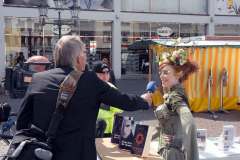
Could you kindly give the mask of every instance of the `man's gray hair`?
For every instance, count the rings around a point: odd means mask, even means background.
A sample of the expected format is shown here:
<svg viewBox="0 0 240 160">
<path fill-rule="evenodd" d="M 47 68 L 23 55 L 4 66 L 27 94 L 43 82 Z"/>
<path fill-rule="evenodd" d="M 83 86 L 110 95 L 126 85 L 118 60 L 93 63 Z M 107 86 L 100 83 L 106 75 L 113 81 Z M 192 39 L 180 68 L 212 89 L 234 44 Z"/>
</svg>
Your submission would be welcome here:
<svg viewBox="0 0 240 160">
<path fill-rule="evenodd" d="M 81 40 L 79 36 L 71 35 L 66 35 L 68 36 L 64 36 L 59 40 L 58 41 L 55 47 L 54 54 L 55 67 L 62 66 L 66 66 L 75 68 L 76 60 L 80 54 L 83 49 L 84 49 L 85 45 Z"/>
</svg>

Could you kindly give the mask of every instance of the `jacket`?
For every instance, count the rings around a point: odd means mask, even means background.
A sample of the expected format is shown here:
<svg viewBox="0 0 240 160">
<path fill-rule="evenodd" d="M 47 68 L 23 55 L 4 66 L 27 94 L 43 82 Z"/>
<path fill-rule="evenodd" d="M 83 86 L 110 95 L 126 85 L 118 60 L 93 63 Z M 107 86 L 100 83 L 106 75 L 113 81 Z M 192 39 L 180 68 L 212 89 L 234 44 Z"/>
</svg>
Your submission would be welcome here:
<svg viewBox="0 0 240 160">
<path fill-rule="evenodd" d="M 101 105 L 100 107 L 97 119 L 103 119 L 106 123 L 106 128 L 104 132 L 106 134 L 111 134 L 112 132 L 114 119 L 114 115 L 118 113 L 122 113 L 122 110 L 111 106 L 108 106 L 107 108 L 103 106 L 103 108 Z M 112 83 L 108 82 L 107 81 L 108 85 L 109 85 L 114 88 L 117 89 Z M 104 105 L 106 104 L 101 104 Z"/>
<path fill-rule="evenodd" d="M 53 159 L 58 160 L 96 160 L 95 135 L 95 127 L 100 103 L 103 103 L 114 106 L 124 110 L 133 111 L 140 109 L 148 109 L 148 103 L 138 96 L 132 96 L 122 93 L 111 87 L 106 83 L 99 79 L 95 73 L 90 71 L 86 71 L 82 75 L 78 82 L 76 91 L 69 103 L 67 109 L 66 108 L 64 118 L 60 125 L 54 142 L 53 151 L 54 156 Z M 66 76 L 72 71 L 72 68 L 66 67 L 62 67 L 34 74 L 32 81 L 28 89 L 20 108 L 19 115 L 17 119 L 17 124 L 16 126 L 17 130 L 28 128 L 32 124 L 46 132 L 52 115 L 55 110 L 57 97 L 59 89 L 59 86 Z"/>
</svg>

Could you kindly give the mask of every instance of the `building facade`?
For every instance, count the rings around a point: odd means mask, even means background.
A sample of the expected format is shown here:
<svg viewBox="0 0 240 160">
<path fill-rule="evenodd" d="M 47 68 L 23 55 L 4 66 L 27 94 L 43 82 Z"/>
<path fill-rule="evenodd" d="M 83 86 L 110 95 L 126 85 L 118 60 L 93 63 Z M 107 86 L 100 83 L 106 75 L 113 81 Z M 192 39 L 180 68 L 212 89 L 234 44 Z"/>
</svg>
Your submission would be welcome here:
<svg viewBox="0 0 240 160">
<path fill-rule="evenodd" d="M 132 51 L 128 49 L 128 46 L 138 39 L 151 39 L 184 37 L 210 35 L 223 35 L 240 36 L 240 0 L 173 0 L 169 1 L 165 0 L 78 0 L 77 2 L 80 7 L 79 17 L 79 21 L 73 25 L 71 23 L 71 16 L 68 8 L 72 5 L 70 0 L 65 0 L 65 9 L 61 11 L 62 35 L 67 34 L 78 34 L 86 44 L 90 66 L 103 58 L 108 58 L 117 78 L 121 78 L 121 74 L 141 73 L 145 73 L 143 64 L 148 61 L 147 50 L 136 50 Z M 39 24 L 38 0 L 6 0 L 0 2 L 0 78 L 4 77 L 6 67 L 15 65 L 15 57 L 18 56 L 19 52 L 23 52 L 26 57 L 37 54 L 41 54 L 52 59 L 52 52 L 54 45 L 58 39 L 58 30 L 57 23 L 58 17 L 56 9 L 52 0 L 45 1 L 49 5 L 47 21 L 52 23 L 43 26 Z"/>
</svg>

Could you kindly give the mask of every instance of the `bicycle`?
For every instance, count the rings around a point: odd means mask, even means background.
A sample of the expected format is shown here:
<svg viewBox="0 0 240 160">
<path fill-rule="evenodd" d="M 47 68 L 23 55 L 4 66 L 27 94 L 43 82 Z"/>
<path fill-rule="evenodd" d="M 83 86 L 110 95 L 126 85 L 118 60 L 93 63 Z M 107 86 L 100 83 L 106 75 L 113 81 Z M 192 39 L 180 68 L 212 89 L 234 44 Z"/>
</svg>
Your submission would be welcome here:
<svg viewBox="0 0 240 160">
<path fill-rule="evenodd" d="M 0 140 L 3 140 L 8 146 L 10 143 L 9 139 L 12 139 L 15 132 L 16 131 L 15 126 L 16 122 L 15 121 L 12 117 L 16 117 L 16 113 L 11 113 L 9 116 L 8 120 L 7 121 L 2 123 L 0 126 Z"/>
<path fill-rule="evenodd" d="M 8 117 L 5 119 L 4 117 L 4 120 L 0 122 L 0 152 L 1 150 L 0 155 L 0 159 L 4 157 L 5 155 L 5 151 L 7 151 L 9 145 L 15 133 L 15 121 L 14 116 L 15 118 L 17 114 L 15 113 L 10 113 Z"/>
</svg>

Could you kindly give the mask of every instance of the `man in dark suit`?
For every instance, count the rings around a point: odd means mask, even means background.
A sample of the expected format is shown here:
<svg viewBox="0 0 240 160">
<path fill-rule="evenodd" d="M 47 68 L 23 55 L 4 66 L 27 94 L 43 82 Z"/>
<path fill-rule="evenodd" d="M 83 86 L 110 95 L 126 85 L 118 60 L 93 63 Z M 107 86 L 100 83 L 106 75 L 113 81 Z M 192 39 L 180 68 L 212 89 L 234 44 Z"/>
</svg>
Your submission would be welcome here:
<svg viewBox="0 0 240 160">
<path fill-rule="evenodd" d="M 96 121 L 100 103 L 104 103 L 110 105 L 118 107 L 124 110 L 133 111 L 141 109 L 148 109 L 148 104 L 152 103 L 149 93 L 142 95 L 143 98 L 136 96 L 132 96 L 122 93 L 111 87 L 106 83 L 99 79 L 95 73 L 90 71 L 85 71 L 86 59 L 85 46 L 78 36 L 63 36 L 57 43 L 54 51 L 55 63 L 57 68 L 34 74 L 32 82 L 29 87 L 21 107 L 16 126 L 18 130 L 28 128 L 32 125 L 39 128 L 45 132 L 48 128 L 51 117 L 55 109 L 59 86 L 66 76 L 74 69 L 84 72 L 78 82 L 76 91 L 69 103 L 65 113 L 64 118 L 59 127 L 53 148 L 53 159 L 58 160 L 96 160 L 95 135 L 95 131 Z"/>
</svg>

